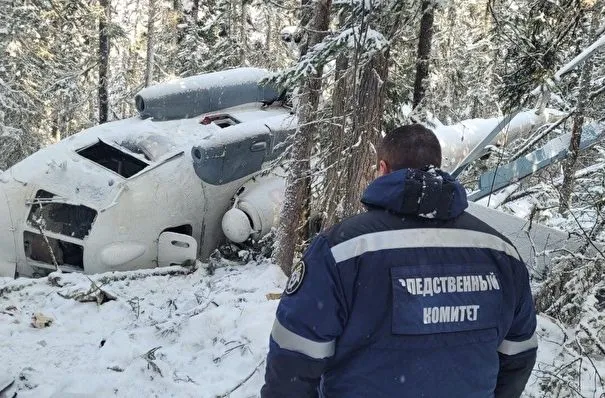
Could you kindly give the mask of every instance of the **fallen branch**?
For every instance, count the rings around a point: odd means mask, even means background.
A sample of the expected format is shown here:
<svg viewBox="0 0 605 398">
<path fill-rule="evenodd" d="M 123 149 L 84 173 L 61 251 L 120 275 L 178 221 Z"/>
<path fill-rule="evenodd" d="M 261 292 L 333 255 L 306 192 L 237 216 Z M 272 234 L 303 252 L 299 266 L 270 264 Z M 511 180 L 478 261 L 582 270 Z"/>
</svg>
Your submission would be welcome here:
<svg viewBox="0 0 605 398">
<path fill-rule="evenodd" d="M 264 363 L 265 359 L 261 360 L 258 364 L 249 375 L 245 378 L 238 384 L 227 392 L 221 395 L 217 395 L 216 398 L 223 398 L 227 397 L 235 391 L 246 383 L 258 370 Z"/>
<path fill-rule="evenodd" d="M 605 355 L 605 345 L 599 341 L 597 337 L 593 335 L 589 328 L 585 325 L 581 323 L 580 322 L 580 327 L 588 336 L 595 344 L 601 353 Z"/>
<path fill-rule="evenodd" d="M 214 363 L 218 363 L 222 361 L 225 357 L 235 350 L 239 348 L 242 348 L 242 354 L 246 349 L 250 350 L 248 346 L 248 343 L 242 343 L 228 349 L 219 357 L 214 358 L 213 361 Z"/>
<path fill-rule="evenodd" d="M 88 278 L 91 282 L 91 286 L 87 292 L 77 291 L 70 294 L 64 294 L 60 292 L 56 292 L 59 296 L 65 299 L 73 299 L 80 302 L 96 302 L 98 306 L 110 301 L 118 300 L 116 296 L 102 289 L 103 284 L 100 286 L 95 283 L 92 279 Z"/>
<path fill-rule="evenodd" d="M 124 372 L 124 369 L 120 367 L 116 366 L 109 366 L 111 367 L 107 367 L 107 369 L 115 372 Z"/>
<path fill-rule="evenodd" d="M 574 392 L 579 396 L 583 398 L 586 398 L 577 387 L 574 386 L 570 381 L 559 375 L 564 369 L 572 365 L 580 360 L 580 358 L 576 358 L 571 363 L 562 366 L 554 370 L 557 372 L 553 372 L 536 368 L 532 371 L 537 373 L 541 373 L 546 376 L 544 378 L 550 381 L 553 377 L 558 380 L 564 385 Z"/>
<path fill-rule="evenodd" d="M 48 249 L 56 272 L 60 273 L 62 272 L 59 267 L 58 262 L 55 255 L 49 240 L 43 230 L 41 221 L 42 219 L 42 213 L 39 219 L 32 217 L 32 221 L 35 225 L 39 231 Z M 42 211 L 42 204 L 40 202 L 38 203 L 41 213 Z"/>
<path fill-rule="evenodd" d="M 156 360 L 155 353 L 155 352 L 161 348 L 161 346 L 160 346 L 153 348 L 141 356 L 141 358 L 145 359 L 147 362 L 147 367 L 152 369 L 156 372 L 160 374 L 161 377 L 163 377 L 161 370 L 158 365 L 154 362 Z"/>
<path fill-rule="evenodd" d="M 591 364 L 595 373 L 598 378 L 601 385 L 602 388 L 603 386 L 603 380 L 598 369 L 594 363 L 594 362 L 591 357 L 587 354 L 578 337 L 578 335 L 576 332 L 576 343 L 580 349 L 581 354 L 585 356 Z M 584 328 L 584 324 L 579 326 L 583 329 Z"/>
<path fill-rule="evenodd" d="M 173 372 L 173 380 L 176 382 L 183 382 L 192 383 L 198 385 L 200 385 L 198 383 L 189 376 L 187 375 L 185 375 L 186 378 L 181 377 L 178 375 L 176 370 L 174 371 Z"/>
<path fill-rule="evenodd" d="M 170 267 L 165 267 L 148 270 L 131 271 L 121 272 L 114 272 L 100 276 L 96 281 L 102 284 L 113 282 L 128 280 L 138 280 L 156 276 L 173 276 L 188 275 L 192 273 L 197 269 L 193 268 L 186 268 L 179 266 L 174 266 Z"/>
<path fill-rule="evenodd" d="M 188 319 L 198 315 L 208 308 L 211 304 L 216 307 L 220 306 L 214 301 L 210 300 L 203 305 L 199 305 L 192 309 L 183 313 L 179 314 L 179 318 L 176 320 L 172 320 L 164 322 L 160 324 L 155 325 L 156 329 L 160 332 L 161 336 L 165 337 L 170 334 L 175 333 L 176 329 L 185 321 Z"/>
<path fill-rule="evenodd" d="M 7 294 L 17 292 L 23 290 L 36 284 L 39 283 L 37 280 L 33 280 L 30 282 L 19 284 L 13 284 L 16 282 L 11 281 L 8 285 L 0 288 L 0 297 L 4 297 Z"/>
</svg>

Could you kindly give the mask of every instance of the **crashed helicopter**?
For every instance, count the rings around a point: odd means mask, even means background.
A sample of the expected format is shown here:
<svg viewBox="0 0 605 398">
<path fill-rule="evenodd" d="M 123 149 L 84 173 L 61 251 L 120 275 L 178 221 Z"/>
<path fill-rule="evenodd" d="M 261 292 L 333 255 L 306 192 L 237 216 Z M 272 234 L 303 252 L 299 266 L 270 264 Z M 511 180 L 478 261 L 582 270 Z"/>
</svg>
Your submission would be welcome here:
<svg viewBox="0 0 605 398">
<path fill-rule="evenodd" d="M 287 140 L 297 129 L 297 120 L 291 109 L 279 101 L 280 93 L 258 82 L 268 76 L 268 71 L 252 68 L 240 68 L 186 78 L 145 88 L 134 97 L 139 116 L 89 128 L 37 152 L 0 174 L 0 276 L 10 277 L 46 275 L 57 268 L 69 272 L 97 273 L 176 265 L 195 258 L 207 259 L 218 246 L 227 240 L 238 243 L 267 234 L 276 223 L 285 190 L 285 172 L 274 164 L 283 155 Z M 566 233 L 537 225 L 527 232 L 524 220 L 472 203 L 469 211 L 499 228 L 515 243 L 526 262 L 547 261 L 546 257 L 536 258 L 537 251 L 571 244 Z M 501 120 L 497 118 L 471 121 L 433 129 L 443 145 L 444 170 L 454 170 L 479 145 L 483 147 L 486 136 Z M 507 125 L 508 139 L 553 120 L 557 114 L 528 111 L 517 114 Z"/>
</svg>

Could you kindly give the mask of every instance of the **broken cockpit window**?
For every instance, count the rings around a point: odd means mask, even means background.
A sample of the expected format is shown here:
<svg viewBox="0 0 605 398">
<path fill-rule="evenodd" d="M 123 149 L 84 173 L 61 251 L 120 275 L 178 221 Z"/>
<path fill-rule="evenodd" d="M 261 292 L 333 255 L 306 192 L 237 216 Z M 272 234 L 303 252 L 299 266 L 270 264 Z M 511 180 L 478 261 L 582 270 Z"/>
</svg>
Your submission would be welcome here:
<svg viewBox="0 0 605 398">
<path fill-rule="evenodd" d="M 24 233 L 24 251 L 27 258 L 34 261 L 54 266 L 55 264 L 59 266 L 70 266 L 76 269 L 83 270 L 83 246 L 61 240 L 43 236 L 43 235 L 26 231 Z"/>
<path fill-rule="evenodd" d="M 128 178 L 138 173 L 149 165 L 148 164 L 134 156 L 101 141 L 100 141 L 95 144 L 77 151 L 78 154 L 112 171 L 117 173 L 126 178 Z"/>
<path fill-rule="evenodd" d="M 97 215 L 96 211 L 88 207 L 81 205 L 75 205 L 59 202 L 57 197 L 53 194 L 44 190 L 39 190 L 36 194 L 34 201 L 32 203 L 30 212 L 27 221 L 28 225 L 36 229 L 42 228 L 44 230 L 56 233 L 78 239 L 84 239 L 88 234 Z"/>
</svg>

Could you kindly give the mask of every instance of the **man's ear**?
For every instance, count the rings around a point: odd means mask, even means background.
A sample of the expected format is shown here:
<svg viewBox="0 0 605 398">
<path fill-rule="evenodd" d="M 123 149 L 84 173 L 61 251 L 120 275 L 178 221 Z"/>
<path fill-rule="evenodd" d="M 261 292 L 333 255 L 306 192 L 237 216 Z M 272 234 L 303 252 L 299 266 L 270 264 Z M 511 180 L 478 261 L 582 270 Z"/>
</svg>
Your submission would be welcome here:
<svg viewBox="0 0 605 398">
<path fill-rule="evenodd" d="M 380 160 L 379 165 L 379 175 L 382 176 L 383 176 L 390 173 L 391 171 L 391 169 L 387 162 L 383 160 Z"/>
</svg>

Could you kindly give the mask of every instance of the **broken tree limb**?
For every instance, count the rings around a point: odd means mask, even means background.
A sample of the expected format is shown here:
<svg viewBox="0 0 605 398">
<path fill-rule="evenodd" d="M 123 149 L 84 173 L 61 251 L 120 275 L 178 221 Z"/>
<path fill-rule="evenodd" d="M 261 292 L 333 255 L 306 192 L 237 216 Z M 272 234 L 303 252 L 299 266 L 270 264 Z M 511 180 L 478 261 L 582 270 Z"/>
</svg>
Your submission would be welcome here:
<svg viewBox="0 0 605 398">
<path fill-rule="evenodd" d="M 178 318 L 174 320 L 167 321 L 160 324 L 156 324 L 155 327 L 159 332 L 162 336 L 166 336 L 172 333 L 175 333 L 182 323 L 191 318 L 200 314 L 204 311 L 211 305 L 218 307 L 220 306 L 216 302 L 212 300 L 208 300 L 208 301 L 195 307 L 194 308 L 183 313 L 177 314 Z"/>
<path fill-rule="evenodd" d="M 223 398 L 227 397 L 235 391 L 246 383 L 259 369 L 265 362 L 265 358 L 264 360 L 260 361 L 250 374 L 239 383 L 227 392 L 221 395 L 217 395 L 216 398 Z"/>
<path fill-rule="evenodd" d="M 604 356 L 605 354 L 605 346 L 590 330 L 585 324 L 580 323 L 580 327 L 586 334 L 594 343 L 595 345 Z"/>
<path fill-rule="evenodd" d="M 102 289 L 103 285 L 99 286 L 91 280 L 91 285 L 88 291 L 76 291 L 69 294 L 65 294 L 60 292 L 56 292 L 59 296 L 65 299 L 73 299 L 80 302 L 96 302 L 98 306 L 110 301 L 118 300 L 116 296 Z"/>
<path fill-rule="evenodd" d="M 514 155 L 510 156 L 510 160 L 514 160 L 524 155 L 539 141 L 559 126 L 575 113 L 575 108 L 562 118 L 557 121 L 543 131 L 538 131 L 534 136 L 529 138 L 527 143 L 525 143 Z"/>
<path fill-rule="evenodd" d="M 21 291 L 38 283 L 37 280 L 30 280 L 32 281 L 27 281 L 24 283 L 16 285 L 14 284 L 7 284 L 6 286 L 0 287 L 0 298 L 10 293 Z"/>
<path fill-rule="evenodd" d="M 161 377 L 163 377 L 161 370 L 158 365 L 154 362 L 156 360 L 155 353 L 155 352 L 159 350 L 163 346 L 158 346 L 153 348 L 140 357 L 147 361 L 147 367 L 152 369 L 156 372 L 160 374 Z"/>
<path fill-rule="evenodd" d="M 114 272 L 100 275 L 96 281 L 97 283 L 106 284 L 112 282 L 128 280 L 138 280 L 156 276 L 181 276 L 188 275 L 194 272 L 195 268 L 186 268 L 179 266 L 173 266 L 169 267 L 165 267 L 148 270 L 144 270 L 120 272 Z"/>
<path fill-rule="evenodd" d="M 180 266 L 171 266 L 152 269 L 147 269 L 141 270 L 113 272 L 102 274 L 87 276 L 88 280 L 95 284 L 106 285 L 113 282 L 137 280 L 141 280 L 150 277 L 177 276 L 184 276 L 192 274 L 198 268 L 187 268 Z M 70 277 L 83 274 L 65 274 L 67 273 L 59 274 L 52 273 L 48 277 L 48 283 L 57 287 L 62 287 L 75 283 Z"/>
<path fill-rule="evenodd" d="M 62 272 L 60 269 L 53 249 L 48 238 L 44 232 L 41 221 L 42 219 L 42 215 L 40 215 L 40 219 L 36 219 L 35 217 L 32 217 L 32 221 L 35 225 L 40 233 L 47 247 L 53 264 L 56 272 L 60 273 Z M 38 203 L 41 213 L 42 211 L 42 204 Z"/>
</svg>

